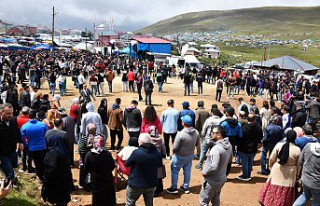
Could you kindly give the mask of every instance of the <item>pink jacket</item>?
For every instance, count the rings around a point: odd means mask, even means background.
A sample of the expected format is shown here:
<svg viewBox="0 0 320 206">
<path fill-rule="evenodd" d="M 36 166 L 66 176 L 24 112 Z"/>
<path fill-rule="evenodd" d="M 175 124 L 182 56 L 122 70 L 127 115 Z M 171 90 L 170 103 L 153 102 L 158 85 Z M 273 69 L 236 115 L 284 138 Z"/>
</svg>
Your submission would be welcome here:
<svg viewBox="0 0 320 206">
<path fill-rule="evenodd" d="M 159 134 L 162 134 L 162 127 L 159 117 L 157 117 L 155 122 L 153 123 L 146 123 L 146 119 L 144 118 L 143 117 L 141 128 L 141 133 L 148 133 L 148 128 L 151 126 L 155 126 L 157 129 Z"/>
</svg>

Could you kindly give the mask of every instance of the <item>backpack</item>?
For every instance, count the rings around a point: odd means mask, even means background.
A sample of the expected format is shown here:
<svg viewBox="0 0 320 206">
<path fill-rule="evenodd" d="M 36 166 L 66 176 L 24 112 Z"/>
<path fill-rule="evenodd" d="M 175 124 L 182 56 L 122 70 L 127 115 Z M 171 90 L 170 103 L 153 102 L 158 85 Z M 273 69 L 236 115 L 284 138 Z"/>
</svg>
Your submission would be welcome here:
<svg viewBox="0 0 320 206">
<path fill-rule="evenodd" d="M 199 74 L 197 74 L 196 79 L 196 81 L 200 83 L 203 82 L 203 76 Z"/>
<path fill-rule="evenodd" d="M 152 81 L 148 80 L 150 81 L 145 82 L 145 92 L 153 92 L 153 86 Z"/>
</svg>

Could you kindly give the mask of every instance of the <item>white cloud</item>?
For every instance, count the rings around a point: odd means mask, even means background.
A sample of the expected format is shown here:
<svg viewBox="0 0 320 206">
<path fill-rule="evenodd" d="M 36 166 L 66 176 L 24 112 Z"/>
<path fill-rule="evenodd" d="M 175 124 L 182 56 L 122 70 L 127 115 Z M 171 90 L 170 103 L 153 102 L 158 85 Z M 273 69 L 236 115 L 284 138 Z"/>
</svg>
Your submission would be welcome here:
<svg viewBox="0 0 320 206">
<path fill-rule="evenodd" d="M 50 26 L 51 22 L 52 6 L 55 5 L 55 9 L 59 12 L 56 19 L 56 23 L 57 27 L 82 29 L 86 27 L 91 29 L 94 18 L 96 18 L 98 24 L 104 21 L 109 21 L 110 17 L 113 17 L 116 28 L 134 29 L 154 23 L 158 21 L 184 13 L 206 10 L 223 10 L 244 8 L 266 6 L 315 6 L 320 5 L 319 0 L 259 0 L 214 0 L 163 0 L 159 1 L 145 0 L 119 0 L 115 1 L 93 0 L 55 0 L 51 1 L 43 0 L 0 0 L 0 19 L 19 24 L 25 24 L 36 25 L 40 24 Z"/>
</svg>

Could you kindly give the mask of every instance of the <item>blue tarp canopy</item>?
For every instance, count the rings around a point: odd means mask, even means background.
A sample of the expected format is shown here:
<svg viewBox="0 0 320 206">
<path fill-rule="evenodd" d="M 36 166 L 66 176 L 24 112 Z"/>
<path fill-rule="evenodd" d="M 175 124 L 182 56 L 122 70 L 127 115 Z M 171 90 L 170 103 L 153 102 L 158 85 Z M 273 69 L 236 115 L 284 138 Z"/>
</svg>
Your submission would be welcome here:
<svg viewBox="0 0 320 206">
<path fill-rule="evenodd" d="M 30 50 L 50 50 L 51 48 L 52 47 L 48 44 L 38 44 L 32 47 L 30 47 Z"/>
<path fill-rule="evenodd" d="M 125 48 L 119 51 L 119 54 L 130 54 L 130 47 L 126 47 L 128 48 Z"/>
<path fill-rule="evenodd" d="M 5 43 L 17 43 L 17 42 L 16 38 L 0 38 L 0 42 Z"/>
<path fill-rule="evenodd" d="M 156 44 L 150 43 L 151 44 L 143 43 L 139 43 L 137 46 L 137 51 L 141 50 L 144 51 L 156 53 L 164 53 L 171 54 L 171 44 L 164 44 L 154 43 Z"/>
</svg>

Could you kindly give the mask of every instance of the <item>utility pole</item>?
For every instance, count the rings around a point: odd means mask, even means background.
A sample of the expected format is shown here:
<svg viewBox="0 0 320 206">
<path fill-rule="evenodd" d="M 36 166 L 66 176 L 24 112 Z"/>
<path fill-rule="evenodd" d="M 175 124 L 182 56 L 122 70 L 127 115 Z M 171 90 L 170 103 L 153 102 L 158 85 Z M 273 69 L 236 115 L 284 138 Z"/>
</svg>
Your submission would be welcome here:
<svg viewBox="0 0 320 206">
<path fill-rule="evenodd" d="M 54 28 L 55 24 L 54 26 L 55 19 L 55 16 L 60 12 L 55 12 L 54 6 L 53 6 L 52 21 L 52 51 L 54 47 Z"/>
</svg>

